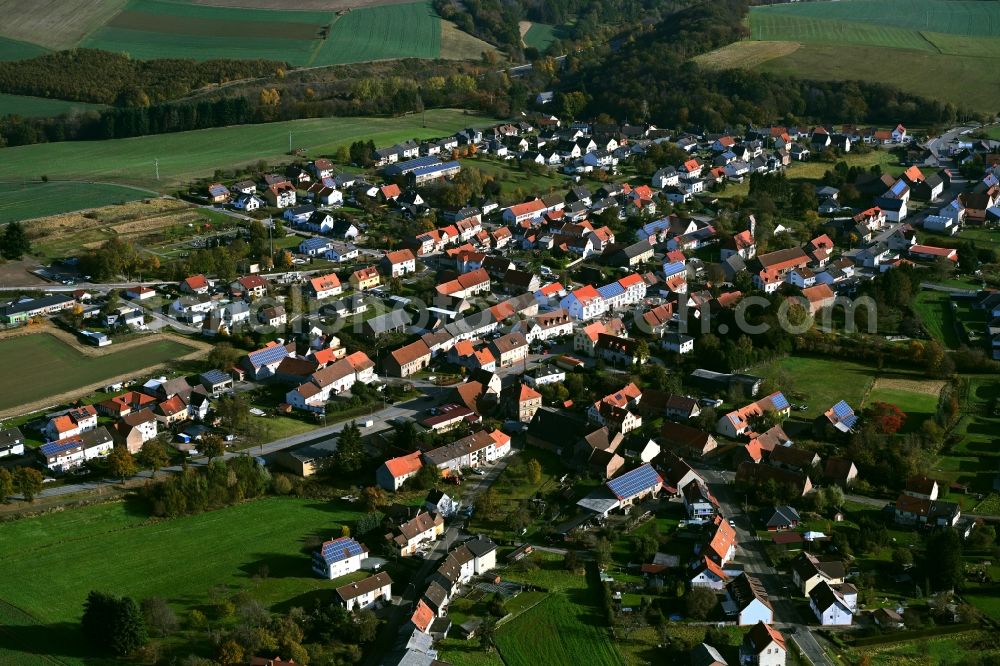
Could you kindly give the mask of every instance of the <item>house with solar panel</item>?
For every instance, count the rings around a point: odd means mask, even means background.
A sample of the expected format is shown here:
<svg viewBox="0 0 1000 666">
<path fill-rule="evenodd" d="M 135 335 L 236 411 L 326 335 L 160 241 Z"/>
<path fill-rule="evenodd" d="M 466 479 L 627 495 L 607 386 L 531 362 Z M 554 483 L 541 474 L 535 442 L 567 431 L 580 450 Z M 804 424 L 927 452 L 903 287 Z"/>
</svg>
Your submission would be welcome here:
<svg viewBox="0 0 1000 666">
<path fill-rule="evenodd" d="M 54 472 L 65 472 L 80 466 L 87 461 L 108 455 L 114 447 L 114 439 L 106 427 L 100 426 L 94 430 L 75 434 L 69 437 L 42 445 L 38 450 L 40 457 L 48 469 Z"/>
<path fill-rule="evenodd" d="M 852 432 L 859 419 L 854 411 L 846 401 L 841 400 L 828 410 L 824 414 L 822 418 L 831 426 L 839 432 L 846 434 Z"/>
<path fill-rule="evenodd" d="M 769 411 L 774 413 L 783 418 L 787 417 L 791 410 L 790 404 L 782 392 L 778 391 L 757 401 L 729 413 L 720 418 L 717 423 L 717 431 L 722 434 L 735 439 L 741 435 L 748 434 L 752 431 L 751 421 L 762 416 Z"/>
<path fill-rule="evenodd" d="M 323 542 L 321 549 L 313 554 L 313 570 L 322 577 L 331 580 L 351 573 L 360 570 L 362 561 L 368 557 L 368 548 L 351 537 L 343 537 Z"/>
<path fill-rule="evenodd" d="M 617 499 L 619 508 L 626 508 L 648 497 L 655 496 L 663 486 L 663 479 L 650 464 L 645 464 L 607 482 L 606 486 Z"/>
<path fill-rule="evenodd" d="M 248 373 L 253 380 L 260 380 L 273 376 L 277 368 L 286 357 L 293 356 L 285 345 L 270 341 L 265 347 L 250 353 L 241 360 L 241 365 Z"/>
</svg>

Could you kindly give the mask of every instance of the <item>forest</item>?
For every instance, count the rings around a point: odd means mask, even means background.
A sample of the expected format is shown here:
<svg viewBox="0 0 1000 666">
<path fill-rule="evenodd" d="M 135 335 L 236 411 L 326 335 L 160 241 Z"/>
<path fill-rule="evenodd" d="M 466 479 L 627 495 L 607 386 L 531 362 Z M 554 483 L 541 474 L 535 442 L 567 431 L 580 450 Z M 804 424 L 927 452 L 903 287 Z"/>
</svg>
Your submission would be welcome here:
<svg viewBox="0 0 1000 666">
<path fill-rule="evenodd" d="M 143 107 L 178 98 L 200 88 L 242 79 L 273 76 L 287 69 L 286 63 L 261 60 L 217 60 L 199 61 L 178 59 L 134 60 L 126 54 L 93 49 L 75 49 L 52 53 L 25 60 L 0 62 L 0 92 L 126 107 Z"/>
</svg>

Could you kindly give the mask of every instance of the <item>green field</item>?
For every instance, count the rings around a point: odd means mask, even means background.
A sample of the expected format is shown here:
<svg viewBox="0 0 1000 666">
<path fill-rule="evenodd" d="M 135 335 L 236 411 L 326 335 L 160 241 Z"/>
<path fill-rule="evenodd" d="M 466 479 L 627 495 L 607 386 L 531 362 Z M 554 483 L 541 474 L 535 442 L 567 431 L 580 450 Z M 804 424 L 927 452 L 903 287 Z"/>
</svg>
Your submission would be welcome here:
<svg viewBox="0 0 1000 666">
<path fill-rule="evenodd" d="M 435 13 L 429 2 L 416 2 L 404 4 L 394 4 L 355 9 L 337 20 L 334 24 L 330 36 L 320 48 L 312 64 L 325 65 L 409 57 L 431 59 L 441 56 L 441 41 L 442 21 Z"/>
<path fill-rule="evenodd" d="M 0 664 L 26 663 L 33 655 L 49 655 L 69 664 L 92 663 L 78 626 L 84 600 L 89 590 L 96 589 L 136 598 L 165 597 L 179 613 L 208 603 L 210 589 L 221 584 L 231 593 L 243 588 L 265 605 L 311 607 L 317 590 L 332 591 L 334 584 L 311 574 L 309 551 L 322 540 L 340 532 L 340 524 L 356 521 L 358 514 L 345 506 L 308 499 L 269 498 L 190 517 L 159 521 L 131 512 L 121 503 L 86 507 L 3 524 L 0 561 L 29 568 L 36 574 L 19 576 L 17 585 L 0 585 Z M 270 571 L 266 578 L 251 579 L 265 566 Z"/>
<path fill-rule="evenodd" d="M 0 93 L 0 117 L 10 115 L 17 115 L 23 117 L 48 117 L 55 116 L 65 113 L 80 112 L 105 108 L 103 105 L 19 95 L 12 95 Z"/>
<path fill-rule="evenodd" d="M 829 79 L 855 79 L 894 84 L 903 90 L 931 98 L 991 111 L 1000 103 L 1000 86 L 992 73 L 996 68 L 991 60 L 1000 56 L 1000 12 L 996 3 L 961 0 L 846 0 L 839 2 L 809 2 L 778 4 L 750 9 L 751 39 L 783 44 L 782 48 L 763 54 L 750 42 L 718 51 L 716 66 L 741 67 L 748 61 L 761 70 L 784 76 Z M 749 59 L 740 58 L 741 52 L 747 52 Z"/>
<path fill-rule="evenodd" d="M 0 61 L 17 60 L 30 58 L 45 54 L 49 51 L 41 46 L 3 37 L 0 37 Z"/>
<path fill-rule="evenodd" d="M 169 339 L 155 339 L 145 344 L 99 357 L 86 356 L 54 336 L 46 334 L 35 334 L 6 339 L 0 346 L 0 360 L 7 369 L 0 378 L 0 409 L 7 409 L 53 396 L 180 357 L 191 352 L 193 348 Z"/>
<path fill-rule="evenodd" d="M 876 386 L 871 392 L 867 404 L 883 402 L 895 405 L 907 414 L 907 419 L 904 431 L 917 430 L 924 421 L 934 417 L 938 404 L 938 396 L 929 394 L 892 388 L 884 388 Z"/>
<path fill-rule="evenodd" d="M 953 349 L 959 346 L 960 341 L 955 329 L 954 322 L 955 320 L 949 294 L 944 292 L 926 290 L 918 294 L 914 307 L 931 337 L 948 347 Z"/>
<path fill-rule="evenodd" d="M 768 29 L 761 27 L 776 17 L 785 17 L 839 22 L 844 21 L 856 22 L 869 26 L 891 26 L 917 31 L 925 30 L 944 33 L 975 36 L 1000 36 L 1000 17 L 995 3 L 972 0 L 843 0 L 839 2 L 809 2 L 781 4 L 753 8 L 751 12 L 751 27 L 754 38 L 760 38 L 757 33 Z M 793 36 L 775 36 L 773 31 L 765 33 L 765 39 L 800 39 Z"/>
<path fill-rule="evenodd" d="M 558 27 L 542 23 L 533 23 L 523 38 L 525 46 L 537 48 L 541 53 L 548 49 L 548 48 L 557 37 Z"/>
<path fill-rule="evenodd" d="M 406 139 L 444 136 L 471 125 L 484 126 L 496 120 L 468 115 L 458 109 L 427 110 L 425 127 L 419 114 L 396 118 L 322 118 L 253 125 L 245 125 L 117 140 L 39 144 L 5 149 L 0 164 L 0 181 L 18 180 L 29 174 L 34 177 L 45 174 L 54 179 L 97 179 L 157 188 L 164 188 L 214 173 L 216 169 L 226 169 L 259 161 L 288 161 L 289 131 L 295 147 L 305 148 L 309 155 L 330 154 L 360 137 L 373 140 L 377 146 L 387 146 Z M 153 158 L 159 158 L 160 182 L 155 180 Z"/>
<path fill-rule="evenodd" d="M 0 224 L 12 221 L 39 217 L 136 200 L 157 195 L 150 191 L 120 185 L 100 183 L 64 182 L 44 182 L 35 181 L 30 183 L 0 183 Z"/>
<path fill-rule="evenodd" d="M 295 66 L 316 66 L 411 57 L 430 59 L 450 56 L 441 52 L 443 23 L 428 0 L 406 3 L 353 8 L 341 17 L 331 11 L 248 9 L 156 0 L 131 0 L 122 11 L 83 40 L 82 46 L 125 52 L 139 59 L 181 57 L 202 60 L 212 58 L 267 59 L 287 62 Z"/>
</svg>

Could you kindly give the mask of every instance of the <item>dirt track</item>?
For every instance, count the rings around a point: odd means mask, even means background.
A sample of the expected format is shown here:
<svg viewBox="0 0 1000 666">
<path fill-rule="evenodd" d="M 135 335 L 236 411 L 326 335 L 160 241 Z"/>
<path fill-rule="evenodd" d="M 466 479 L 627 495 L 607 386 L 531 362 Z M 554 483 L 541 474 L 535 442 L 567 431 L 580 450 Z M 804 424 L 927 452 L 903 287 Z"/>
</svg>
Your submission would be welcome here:
<svg viewBox="0 0 1000 666">
<path fill-rule="evenodd" d="M 912 380 L 892 378 L 877 378 L 875 385 L 876 389 L 898 390 L 905 391 L 933 396 L 939 396 L 946 382 L 943 380 Z"/>
<path fill-rule="evenodd" d="M 0 410 L 0 419 L 27 414 L 54 406 L 67 404 L 79 398 L 93 393 L 108 385 L 125 382 L 169 368 L 171 361 L 145 367 L 139 370 L 113 377 L 66 392 L 4 410 Z M 49 334 L 68 344 L 81 353 L 90 357 L 101 357 L 134 347 L 149 343 L 154 336 L 144 336 L 122 343 L 100 348 L 83 345 L 72 334 L 47 324 L 16 329 L 0 334 L 0 340 L 24 335 L 41 334 Z M 188 360 L 198 358 L 207 353 L 213 346 L 207 343 L 182 337 L 173 333 L 157 333 L 157 337 L 165 336 L 176 342 L 192 348 L 191 352 L 172 360 Z"/>
</svg>

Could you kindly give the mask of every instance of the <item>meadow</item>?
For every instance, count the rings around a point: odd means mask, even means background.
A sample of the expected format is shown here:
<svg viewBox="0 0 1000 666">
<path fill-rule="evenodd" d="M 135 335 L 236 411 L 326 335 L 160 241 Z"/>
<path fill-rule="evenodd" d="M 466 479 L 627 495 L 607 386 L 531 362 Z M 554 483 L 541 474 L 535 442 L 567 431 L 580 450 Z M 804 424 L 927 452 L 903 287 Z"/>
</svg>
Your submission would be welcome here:
<svg viewBox="0 0 1000 666">
<path fill-rule="evenodd" d="M 13 221 L 41 217 L 78 210 L 93 208 L 156 196 L 153 192 L 126 186 L 104 183 L 64 182 L 44 182 L 34 181 L 29 183 L 21 182 L 0 182 L 0 224 Z"/>
<path fill-rule="evenodd" d="M 840 360 L 830 360 L 800 356 L 791 356 L 758 368 L 751 373 L 767 378 L 791 378 L 787 381 L 776 381 L 792 403 L 807 403 L 809 410 L 802 412 L 792 412 L 795 417 L 811 419 L 822 414 L 840 400 L 846 400 L 855 410 L 859 410 L 863 399 L 875 376 L 874 369 L 866 365 Z M 801 394 L 802 400 L 794 399 L 791 394 Z"/>
<path fill-rule="evenodd" d="M 373 140 L 377 146 L 386 146 L 411 138 L 430 138 L 444 136 L 471 125 L 485 126 L 495 119 L 465 114 L 462 110 L 444 109 L 396 118 L 320 118 L 254 125 L 245 125 L 117 140 L 42 144 L 4 149 L 4 158 L 0 163 L 0 181 L 21 180 L 25 174 L 46 175 L 53 179 L 99 179 L 159 189 L 164 189 L 205 176 L 210 176 L 218 169 L 227 169 L 263 160 L 273 163 L 290 161 L 288 154 L 289 132 L 295 147 L 306 149 L 310 157 L 333 153 L 339 146 L 346 145 L 360 137 Z M 160 181 L 155 178 L 154 159 L 159 159 Z"/>
<path fill-rule="evenodd" d="M 905 91 L 945 102 L 960 103 L 975 109 L 993 111 L 1000 102 L 1000 87 L 992 73 L 1000 44 L 1000 23 L 994 3 L 959 0 L 845 0 L 841 2 L 804 2 L 752 7 L 749 18 L 752 39 L 718 49 L 696 58 L 701 65 L 719 68 L 752 68 L 786 77 L 860 80 L 892 84 Z"/>
<path fill-rule="evenodd" d="M 5 339 L 0 346 L 0 359 L 7 371 L 0 378 L 0 410 L 8 409 L 94 384 L 121 375 L 138 371 L 191 353 L 193 348 L 170 339 L 162 338 L 118 352 L 114 352 L 98 357 L 88 356 L 52 335 L 40 333 Z"/>
<path fill-rule="evenodd" d="M 182 615 L 188 610 L 209 604 L 211 588 L 222 585 L 228 594 L 244 589 L 266 606 L 286 609 L 295 606 L 310 607 L 321 590 L 328 595 L 334 584 L 311 573 L 309 552 L 325 539 L 340 534 L 340 525 L 354 522 L 359 514 L 346 505 L 303 499 L 269 498 L 189 517 L 157 521 L 131 510 L 125 503 L 103 504 L 23 519 L 3 525 L 4 539 L 0 540 L 0 561 L 28 566 L 39 575 L 21 576 L 17 585 L 6 585 L 0 592 L 0 663 L 27 663 L 33 656 L 49 655 L 69 664 L 92 663 L 78 625 L 87 592 L 95 589 L 136 598 L 163 597 Z"/>
<path fill-rule="evenodd" d="M 128 0 L 34 0 L 27 2 L 20 0 L 0 0 L 0 13 L 4 18 L 0 26 L 0 36 L 39 45 L 53 50 L 73 48 L 88 34 L 114 17 Z M 12 59 L 28 58 L 39 54 L 27 52 Z"/>
<path fill-rule="evenodd" d="M 66 113 L 81 112 L 106 108 L 102 105 L 21 95 L 15 95 L 0 93 L 0 117 L 8 115 L 17 115 L 23 117 L 50 117 Z"/>
</svg>

